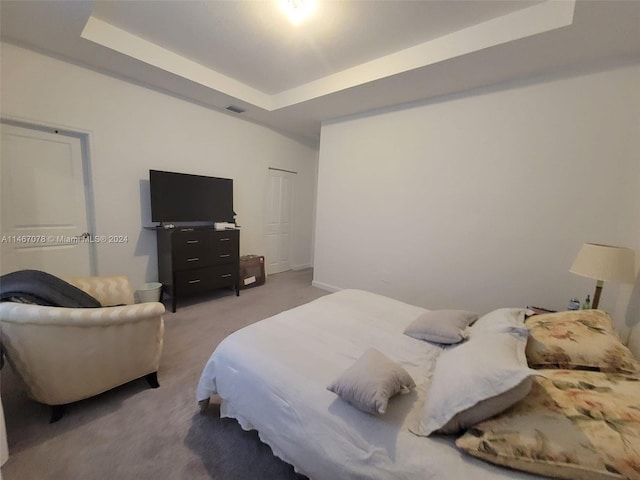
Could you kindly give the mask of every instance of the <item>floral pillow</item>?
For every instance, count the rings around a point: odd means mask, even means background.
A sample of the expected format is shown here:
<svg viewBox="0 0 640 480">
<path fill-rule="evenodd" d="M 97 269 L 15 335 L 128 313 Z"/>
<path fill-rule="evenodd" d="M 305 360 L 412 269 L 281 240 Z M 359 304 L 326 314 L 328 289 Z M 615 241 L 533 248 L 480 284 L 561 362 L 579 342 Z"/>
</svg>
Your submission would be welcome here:
<svg viewBox="0 0 640 480">
<path fill-rule="evenodd" d="M 526 397 L 498 416 L 475 425 L 456 441 L 456 445 L 469 454 L 492 463 L 545 476 L 568 479 L 585 478 L 613 478 L 640 479 L 640 381 L 637 376 L 612 373 L 557 369 L 559 370 L 540 370 L 544 377 L 535 377 L 532 389 Z"/>
<path fill-rule="evenodd" d="M 553 368 L 599 370 L 606 372 L 634 373 L 638 371 L 638 364 L 633 355 L 620 341 L 615 332 L 609 315 L 598 310 L 560 312 L 533 316 L 527 319 L 525 325 L 531 330 L 526 349 L 526 355 L 530 368 Z"/>
</svg>

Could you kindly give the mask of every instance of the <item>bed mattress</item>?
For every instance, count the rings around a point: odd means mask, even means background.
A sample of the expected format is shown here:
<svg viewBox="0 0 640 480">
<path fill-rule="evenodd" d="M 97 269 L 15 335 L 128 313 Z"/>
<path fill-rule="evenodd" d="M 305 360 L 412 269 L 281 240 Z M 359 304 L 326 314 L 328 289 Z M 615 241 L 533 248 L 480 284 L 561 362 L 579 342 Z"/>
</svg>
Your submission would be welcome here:
<svg viewBox="0 0 640 480">
<path fill-rule="evenodd" d="M 464 454 L 454 444 L 455 436 L 418 437 L 408 429 L 417 421 L 441 347 L 406 336 L 402 331 L 426 309 L 374 294 L 358 290 L 343 290 L 251 325 L 232 334 L 219 344 L 205 366 L 197 388 L 197 401 L 205 401 L 216 394 L 221 398 L 221 416 L 235 418 L 245 430 L 256 429 L 263 442 L 267 443 L 278 457 L 293 465 L 296 471 L 314 480 L 357 479 L 442 479 L 469 478 L 496 479 L 530 479 L 539 477 L 491 465 Z M 325 388 L 351 365 L 371 346 L 401 364 L 411 374 L 417 385 L 413 393 L 392 397 L 385 415 L 375 416 L 359 411 Z"/>
</svg>

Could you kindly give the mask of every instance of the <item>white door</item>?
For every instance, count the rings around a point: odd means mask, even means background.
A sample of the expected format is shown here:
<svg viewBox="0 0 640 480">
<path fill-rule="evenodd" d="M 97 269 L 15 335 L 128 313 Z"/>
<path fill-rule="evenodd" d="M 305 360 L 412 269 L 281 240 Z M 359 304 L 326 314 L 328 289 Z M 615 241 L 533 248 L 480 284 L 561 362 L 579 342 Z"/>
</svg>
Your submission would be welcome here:
<svg viewBox="0 0 640 480">
<path fill-rule="evenodd" d="M 89 233 L 83 157 L 80 139 L 76 137 L 2 124 L 0 161 L 1 199 L 1 258 L 0 270 L 2 274 L 22 269 L 36 269 L 60 276 L 69 275 L 86 276 L 91 274 L 91 263 L 92 246 L 88 237 Z"/>
<path fill-rule="evenodd" d="M 267 274 L 279 273 L 290 269 L 290 241 L 292 229 L 291 219 L 292 215 L 293 197 L 295 173 L 274 169 L 269 169 L 268 178 L 266 224 L 267 248 L 265 261 Z"/>
</svg>

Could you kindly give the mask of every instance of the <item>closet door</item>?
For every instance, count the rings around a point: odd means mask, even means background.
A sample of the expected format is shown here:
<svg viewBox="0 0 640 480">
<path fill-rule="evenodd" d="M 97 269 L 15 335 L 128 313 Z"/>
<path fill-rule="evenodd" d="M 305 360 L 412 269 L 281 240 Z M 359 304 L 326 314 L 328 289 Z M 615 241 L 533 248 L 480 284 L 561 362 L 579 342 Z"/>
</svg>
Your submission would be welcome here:
<svg viewBox="0 0 640 480">
<path fill-rule="evenodd" d="M 292 221 L 293 196 L 296 173 L 275 169 L 268 169 L 268 175 L 266 225 L 266 243 L 267 249 L 265 257 L 266 269 L 268 275 L 290 270 L 291 258 L 291 239 L 293 230 Z"/>
</svg>

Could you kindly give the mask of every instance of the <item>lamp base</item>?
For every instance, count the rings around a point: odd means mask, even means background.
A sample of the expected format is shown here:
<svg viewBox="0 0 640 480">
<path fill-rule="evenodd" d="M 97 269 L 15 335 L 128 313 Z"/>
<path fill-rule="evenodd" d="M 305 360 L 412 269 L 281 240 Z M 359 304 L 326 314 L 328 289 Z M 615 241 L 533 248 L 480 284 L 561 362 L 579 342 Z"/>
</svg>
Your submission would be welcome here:
<svg viewBox="0 0 640 480">
<path fill-rule="evenodd" d="M 597 309 L 598 307 L 601 294 L 604 282 L 602 280 L 598 280 L 596 286 L 593 299 L 592 305 L 592 309 Z"/>
</svg>

